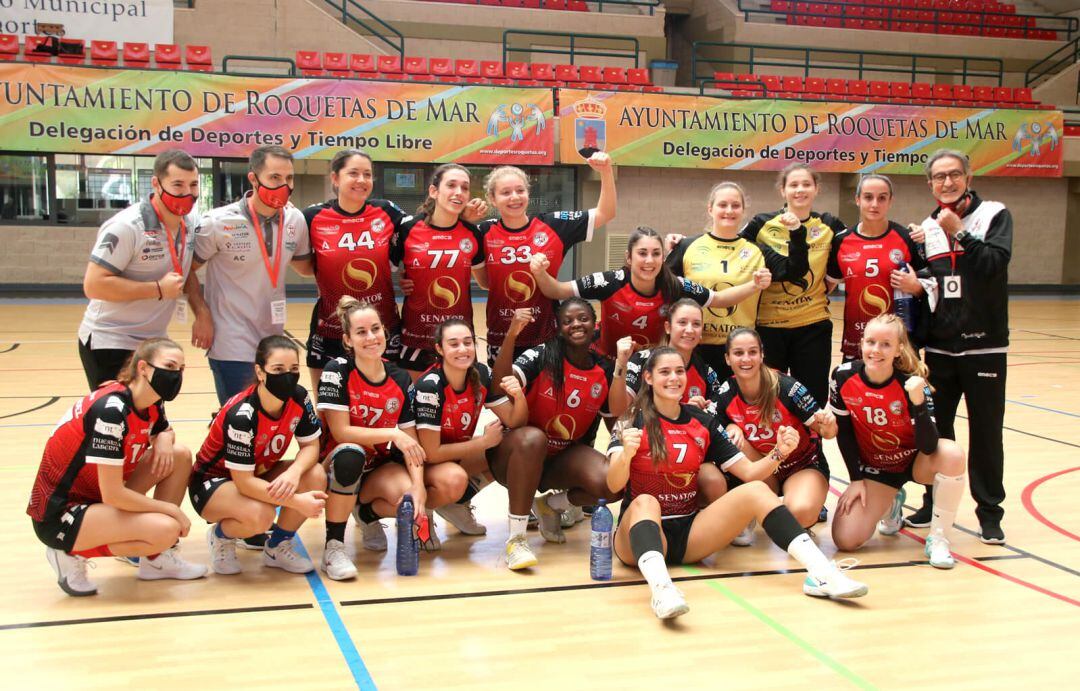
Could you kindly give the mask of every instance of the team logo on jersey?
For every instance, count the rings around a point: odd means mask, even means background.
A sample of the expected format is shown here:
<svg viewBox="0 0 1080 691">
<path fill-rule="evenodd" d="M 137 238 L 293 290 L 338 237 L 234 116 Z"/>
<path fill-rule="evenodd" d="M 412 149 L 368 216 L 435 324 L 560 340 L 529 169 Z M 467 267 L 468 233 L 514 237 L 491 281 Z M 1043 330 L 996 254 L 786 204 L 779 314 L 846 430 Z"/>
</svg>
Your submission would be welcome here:
<svg viewBox="0 0 1080 691">
<path fill-rule="evenodd" d="M 249 403 L 244 403 L 237 409 L 235 414 L 239 417 L 245 417 L 248 419 L 252 419 L 254 412 L 254 407 Z"/>
<path fill-rule="evenodd" d="M 320 382 L 334 385 L 335 386 L 341 386 L 342 380 L 340 372 L 336 372 L 324 370 L 320 377 Z"/>
<path fill-rule="evenodd" d="M 389 398 L 385 404 L 385 408 L 386 412 L 392 414 L 398 411 L 400 403 L 399 399 L 395 398 Z"/>
<path fill-rule="evenodd" d="M 511 272 L 507 277 L 505 284 L 505 292 L 510 301 L 516 303 L 524 303 L 530 301 L 536 290 L 535 280 L 529 271 L 517 270 Z"/>
<path fill-rule="evenodd" d="M 415 399 L 416 403 L 424 405 L 424 404 L 429 405 L 438 406 L 439 401 L 437 393 L 430 392 L 416 391 L 415 394 Z"/>
<path fill-rule="evenodd" d="M 99 250 L 108 252 L 110 254 L 114 252 L 119 243 L 119 239 L 115 234 L 108 232 L 103 235 L 101 242 L 97 245 Z"/>
<path fill-rule="evenodd" d="M 890 251 L 889 256 L 894 265 L 901 266 L 905 264 L 903 254 L 900 249 L 894 249 Z"/>
<path fill-rule="evenodd" d="M 590 394 L 593 399 L 599 399 L 602 393 L 603 386 L 599 383 L 596 383 L 591 387 Z"/>
<path fill-rule="evenodd" d="M 229 425 L 226 431 L 227 438 L 233 441 L 241 444 L 250 445 L 254 436 L 252 432 L 239 430 Z"/>
<path fill-rule="evenodd" d="M 891 304 L 891 296 L 886 288 L 879 284 L 870 284 L 860 293 L 859 300 L 859 305 L 864 314 L 871 316 L 877 316 L 888 312 Z"/>
<path fill-rule="evenodd" d="M 551 419 L 546 426 L 545 430 L 549 436 L 566 441 L 574 439 L 576 431 L 576 421 L 571 415 L 565 414 L 560 414 Z"/>
<path fill-rule="evenodd" d="M 740 260 L 745 260 L 749 259 L 751 255 L 751 250 L 747 247 L 745 247 L 740 251 L 738 256 Z"/>
<path fill-rule="evenodd" d="M 731 317 L 738 309 L 738 304 L 725 307 L 707 307 L 708 313 L 718 318 L 723 319 Z M 724 282 L 716 282 L 711 289 L 718 292 L 730 287 L 734 287 L 734 283 Z"/>
<path fill-rule="evenodd" d="M 372 220 L 371 225 L 371 230 L 376 233 L 381 232 L 385 227 L 385 222 L 382 218 L 377 218 Z"/>
<path fill-rule="evenodd" d="M 502 104 L 498 106 L 489 118 L 486 131 L 488 136 L 499 136 L 504 124 L 508 126 L 511 132 L 510 141 L 515 142 L 523 141 L 525 137 L 525 129 L 532 125 L 534 126 L 534 135 L 538 136 L 547 128 L 547 122 L 543 110 L 533 104 L 514 103 L 510 105 Z"/>
<path fill-rule="evenodd" d="M 457 281 L 453 278 L 445 275 L 441 275 L 434 278 L 428 288 L 428 300 L 429 304 L 438 309 L 450 309 L 456 305 L 461 298 L 462 294 L 461 288 Z"/>
<path fill-rule="evenodd" d="M 465 238 L 460 241 L 459 246 L 460 250 L 464 253 L 469 253 L 473 251 L 474 247 L 473 241 L 469 238 Z"/>
<path fill-rule="evenodd" d="M 900 401 L 892 401 L 889 407 L 891 412 L 895 415 L 900 415 L 902 411 L 902 405 Z"/>
<path fill-rule="evenodd" d="M 575 146 L 582 158 L 587 159 L 597 152 L 605 150 L 606 144 L 606 117 L 607 105 L 590 96 L 572 105 L 575 115 Z"/>
<path fill-rule="evenodd" d="M 290 432 L 294 432 L 299 422 L 299 417 L 292 419 L 289 426 L 290 428 Z"/>
<path fill-rule="evenodd" d="M 702 395 L 702 392 L 700 388 L 696 386 L 690 386 L 687 391 L 687 397 L 691 398 Z"/>
<path fill-rule="evenodd" d="M 95 432 L 101 435 L 115 438 L 116 439 L 122 439 L 124 433 L 123 424 L 115 423 L 108 423 L 100 419 L 95 421 L 94 428 Z"/>
<path fill-rule="evenodd" d="M 883 452 L 889 452 L 896 451 L 900 446 L 900 440 L 898 436 L 891 432 L 879 430 L 872 430 L 870 436 L 871 442 L 876 449 Z"/>
<path fill-rule="evenodd" d="M 536 235 L 533 239 L 533 243 L 536 247 L 541 248 L 545 246 L 548 242 L 548 237 L 546 233 L 541 233 Z"/>
<path fill-rule="evenodd" d="M 772 415 L 772 419 L 773 423 L 778 423 L 782 422 L 782 413 L 778 410 L 774 410 Z"/>
<path fill-rule="evenodd" d="M 676 489 L 688 489 L 695 481 L 696 477 L 695 473 L 671 473 L 663 475 L 669 487 Z"/>
<path fill-rule="evenodd" d="M 348 262 L 342 270 L 342 279 L 344 284 L 352 290 L 361 291 L 367 291 L 372 287 L 378 275 L 378 269 L 374 262 L 366 258 L 355 258 Z"/>
</svg>

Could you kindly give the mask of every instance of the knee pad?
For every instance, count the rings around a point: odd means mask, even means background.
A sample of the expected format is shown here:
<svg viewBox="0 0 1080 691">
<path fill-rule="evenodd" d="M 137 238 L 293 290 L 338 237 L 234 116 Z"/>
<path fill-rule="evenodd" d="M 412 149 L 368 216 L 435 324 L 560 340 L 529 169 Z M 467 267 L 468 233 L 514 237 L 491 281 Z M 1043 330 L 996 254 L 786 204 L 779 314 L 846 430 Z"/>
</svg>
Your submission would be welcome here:
<svg viewBox="0 0 1080 691">
<path fill-rule="evenodd" d="M 329 487 L 330 491 L 337 494 L 350 495 L 358 494 L 363 473 L 366 462 L 366 455 L 360 446 L 348 445 L 333 452 L 329 466 Z"/>
</svg>

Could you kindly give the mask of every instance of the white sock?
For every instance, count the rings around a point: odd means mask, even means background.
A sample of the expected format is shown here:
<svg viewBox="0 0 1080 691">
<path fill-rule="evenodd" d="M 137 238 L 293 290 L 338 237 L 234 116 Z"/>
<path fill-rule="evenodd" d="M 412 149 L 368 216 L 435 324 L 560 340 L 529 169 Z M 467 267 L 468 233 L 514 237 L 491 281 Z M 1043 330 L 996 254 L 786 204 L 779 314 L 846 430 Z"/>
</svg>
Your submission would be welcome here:
<svg viewBox="0 0 1080 691">
<path fill-rule="evenodd" d="M 957 510 L 965 489 L 965 475 L 949 476 L 938 473 L 934 476 L 933 489 L 933 510 L 929 534 L 941 537 L 946 537 L 954 522 Z"/>
<path fill-rule="evenodd" d="M 552 494 L 547 497 L 547 502 L 550 507 L 558 511 L 566 511 L 570 509 L 571 505 L 566 491 L 561 491 Z"/>
<path fill-rule="evenodd" d="M 673 585 L 663 556 L 659 551 L 652 550 L 645 553 L 638 559 L 638 567 L 653 591 L 660 587 Z"/>
<path fill-rule="evenodd" d="M 509 522 L 509 538 L 514 538 L 514 537 L 526 534 L 528 522 L 528 515 L 520 515 L 508 514 Z"/>
<path fill-rule="evenodd" d="M 819 580 L 827 580 L 828 575 L 835 569 L 832 563 L 821 551 L 806 532 L 794 539 L 787 547 L 787 552 L 801 564 L 805 567 L 810 575 Z"/>
</svg>

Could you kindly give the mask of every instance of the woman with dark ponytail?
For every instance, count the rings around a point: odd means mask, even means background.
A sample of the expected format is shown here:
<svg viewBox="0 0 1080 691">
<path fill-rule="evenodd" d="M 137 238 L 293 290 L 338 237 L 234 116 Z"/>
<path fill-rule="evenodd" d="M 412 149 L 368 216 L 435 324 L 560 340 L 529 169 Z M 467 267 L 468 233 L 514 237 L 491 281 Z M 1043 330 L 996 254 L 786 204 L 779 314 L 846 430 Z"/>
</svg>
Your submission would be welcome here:
<svg viewBox="0 0 1080 691">
<path fill-rule="evenodd" d="M 652 352 L 644 367 L 642 388 L 614 433 L 609 448 L 608 489 L 625 493 L 614 543 L 615 554 L 625 565 L 637 565 L 651 588 L 653 613 L 661 620 L 676 617 L 690 610 L 682 594 L 672 583 L 666 564 L 694 563 L 727 545 L 750 519 L 760 520 L 770 538 L 804 566 L 808 572 L 802 591 L 814 597 L 849 598 L 865 595 L 868 587 L 850 578 L 825 557 L 791 513 L 762 481 L 753 481 L 737 487 L 703 509 L 697 509 L 697 476 L 702 463 L 714 463 L 725 469 L 746 460 L 717 423 L 700 409 L 680 403 L 686 384 L 686 365 L 678 351 L 665 345 Z M 777 443 L 777 459 L 794 449 L 794 442 L 786 436 Z"/>
</svg>

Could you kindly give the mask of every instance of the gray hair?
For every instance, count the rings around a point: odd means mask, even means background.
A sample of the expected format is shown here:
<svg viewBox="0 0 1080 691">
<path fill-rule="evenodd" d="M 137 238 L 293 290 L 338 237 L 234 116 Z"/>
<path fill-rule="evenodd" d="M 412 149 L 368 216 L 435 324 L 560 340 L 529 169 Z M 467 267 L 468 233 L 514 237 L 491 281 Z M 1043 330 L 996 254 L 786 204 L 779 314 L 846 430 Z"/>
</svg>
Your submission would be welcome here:
<svg viewBox="0 0 1080 691">
<path fill-rule="evenodd" d="M 969 157 L 963 152 L 955 149 L 940 149 L 935 152 L 927 162 L 924 169 L 928 181 L 931 177 L 931 171 L 934 164 L 941 159 L 950 157 L 960 161 L 965 177 L 971 177 L 971 169 Z"/>
</svg>

